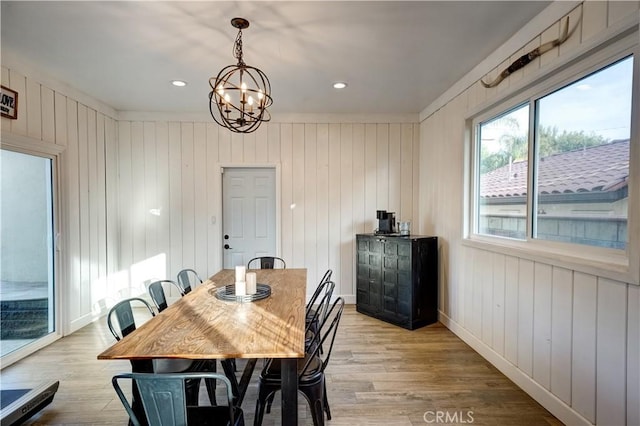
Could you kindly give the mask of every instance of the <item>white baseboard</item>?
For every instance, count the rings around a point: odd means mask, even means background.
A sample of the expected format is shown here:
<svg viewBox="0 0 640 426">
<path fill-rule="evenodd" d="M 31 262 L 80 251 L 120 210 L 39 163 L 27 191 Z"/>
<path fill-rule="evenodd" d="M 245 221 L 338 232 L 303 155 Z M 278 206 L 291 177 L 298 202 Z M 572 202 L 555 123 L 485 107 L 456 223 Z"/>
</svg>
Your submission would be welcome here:
<svg viewBox="0 0 640 426">
<path fill-rule="evenodd" d="M 494 366 L 507 377 L 566 425 L 591 425 L 593 424 L 578 413 L 565 403 L 535 381 L 529 376 L 517 368 L 517 367 L 497 353 L 490 347 L 480 340 L 466 329 L 439 310 L 439 321 L 460 338 Z"/>
<path fill-rule="evenodd" d="M 75 319 L 69 323 L 68 328 L 65 333 L 65 335 L 69 335 L 87 325 L 97 319 L 101 315 L 94 315 L 93 313 L 89 313 Z"/>
</svg>

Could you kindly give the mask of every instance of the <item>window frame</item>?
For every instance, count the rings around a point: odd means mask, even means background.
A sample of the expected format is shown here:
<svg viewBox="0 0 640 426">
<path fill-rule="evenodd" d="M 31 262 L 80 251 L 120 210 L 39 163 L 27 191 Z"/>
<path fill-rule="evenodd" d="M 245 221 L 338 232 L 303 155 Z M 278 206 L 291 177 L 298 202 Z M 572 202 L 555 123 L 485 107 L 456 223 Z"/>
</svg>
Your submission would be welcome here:
<svg viewBox="0 0 640 426">
<path fill-rule="evenodd" d="M 2 149 L 43 158 L 51 161 L 51 174 L 52 184 L 51 189 L 53 246 L 52 251 L 52 263 L 54 287 L 52 296 L 54 312 L 53 325 L 54 331 L 2 357 L 2 368 L 7 367 L 63 337 L 67 332 L 65 328 L 64 308 L 67 302 L 61 299 L 68 289 L 66 282 L 66 254 L 61 248 L 65 243 L 62 224 L 64 220 L 63 213 L 66 200 L 63 188 L 63 174 L 64 154 L 66 147 L 34 139 L 28 136 L 13 134 L 3 130 L 1 132 Z"/>
<path fill-rule="evenodd" d="M 506 91 L 500 96 L 470 113 L 466 118 L 465 211 L 463 231 L 463 241 L 465 245 L 517 256 L 603 277 L 640 285 L 640 233 L 640 139 L 638 130 L 640 110 L 640 47 L 637 25 L 634 29 L 612 40 L 604 42 L 541 72 L 526 85 Z M 526 206 L 526 238 L 522 240 L 483 234 L 479 234 L 479 187 L 480 145 L 478 139 L 479 125 L 525 104 L 529 105 L 528 153 L 527 157 L 529 166 L 535 164 L 535 150 L 534 138 L 536 109 L 536 100 L 563 88 L 628 56 L 634 56 L 629 165 L 629 195 L 627 217 L 627 244 L 624 250 L 600 247 L 533 238 L 533 209 L 535 205 L 534 177 L 535 167 L 528 167 Z"/>
</svg>

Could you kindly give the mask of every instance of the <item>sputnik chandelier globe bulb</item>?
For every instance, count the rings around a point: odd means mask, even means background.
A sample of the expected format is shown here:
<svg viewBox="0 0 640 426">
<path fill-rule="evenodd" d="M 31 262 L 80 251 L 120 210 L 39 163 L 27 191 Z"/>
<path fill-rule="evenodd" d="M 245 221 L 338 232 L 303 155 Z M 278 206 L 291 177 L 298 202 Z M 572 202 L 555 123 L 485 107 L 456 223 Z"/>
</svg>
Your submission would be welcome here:
<svg viewBox="0 0 640 426">
<path fill-rule="evenodd" d="M 229 65 L 223 68 L 215 78 L 209 78 L 209 84 L 212 90 L 209 94 L 209 106 L 212 117 L 219 125 L 223 126 L 236 133 L 250 133 L 256 130 L 262 122 L 268 122 L 271 118 L 268 108 L 272 105 L 271 89 L 269 80 L 261 69 L 247 65 L 243 60 L 242 41 L 242 30 L 249 27 L 249 21 L 243 18 L 232 18 L 231 25 L 239 30 L 234 44 L 233 53 L 238 62 L 234 65 Z"/>
</svg>

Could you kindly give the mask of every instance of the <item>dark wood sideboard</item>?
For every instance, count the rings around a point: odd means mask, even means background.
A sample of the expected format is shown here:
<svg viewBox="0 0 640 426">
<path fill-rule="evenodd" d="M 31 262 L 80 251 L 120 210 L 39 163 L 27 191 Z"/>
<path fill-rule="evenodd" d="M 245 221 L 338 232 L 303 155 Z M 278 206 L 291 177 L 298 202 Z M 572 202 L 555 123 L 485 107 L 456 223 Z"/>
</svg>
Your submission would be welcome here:
<svg viewBox="0 0 640 426">
<path fill-rule="evenodd" d="M 391 235 L 357 234 L 356 238 L 357 246 L 357 280 L 356 307 L 359 312 L 399 326 L 411 330 L 437 322 L 438 318 L 438 251 L 437 236 L 405 236 Z"/>
</svg>

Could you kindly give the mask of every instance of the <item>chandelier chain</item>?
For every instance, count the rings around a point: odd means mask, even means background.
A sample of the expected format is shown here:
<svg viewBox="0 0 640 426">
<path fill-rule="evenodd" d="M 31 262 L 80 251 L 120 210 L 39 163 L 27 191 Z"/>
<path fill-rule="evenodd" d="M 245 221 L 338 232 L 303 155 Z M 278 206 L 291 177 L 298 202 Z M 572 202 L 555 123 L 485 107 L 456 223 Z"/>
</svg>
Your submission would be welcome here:
<svg viewBox="0 0 640 426">
<path fill-rule="evenodd" d="M 234 52 L 233 54 L 236 59 L 238 59 L 238 65 L 245 65 L 243 61 L 242 40 L 242 31 L 243 30 L 239 29 L 234 45 Z"/>
</svg>

